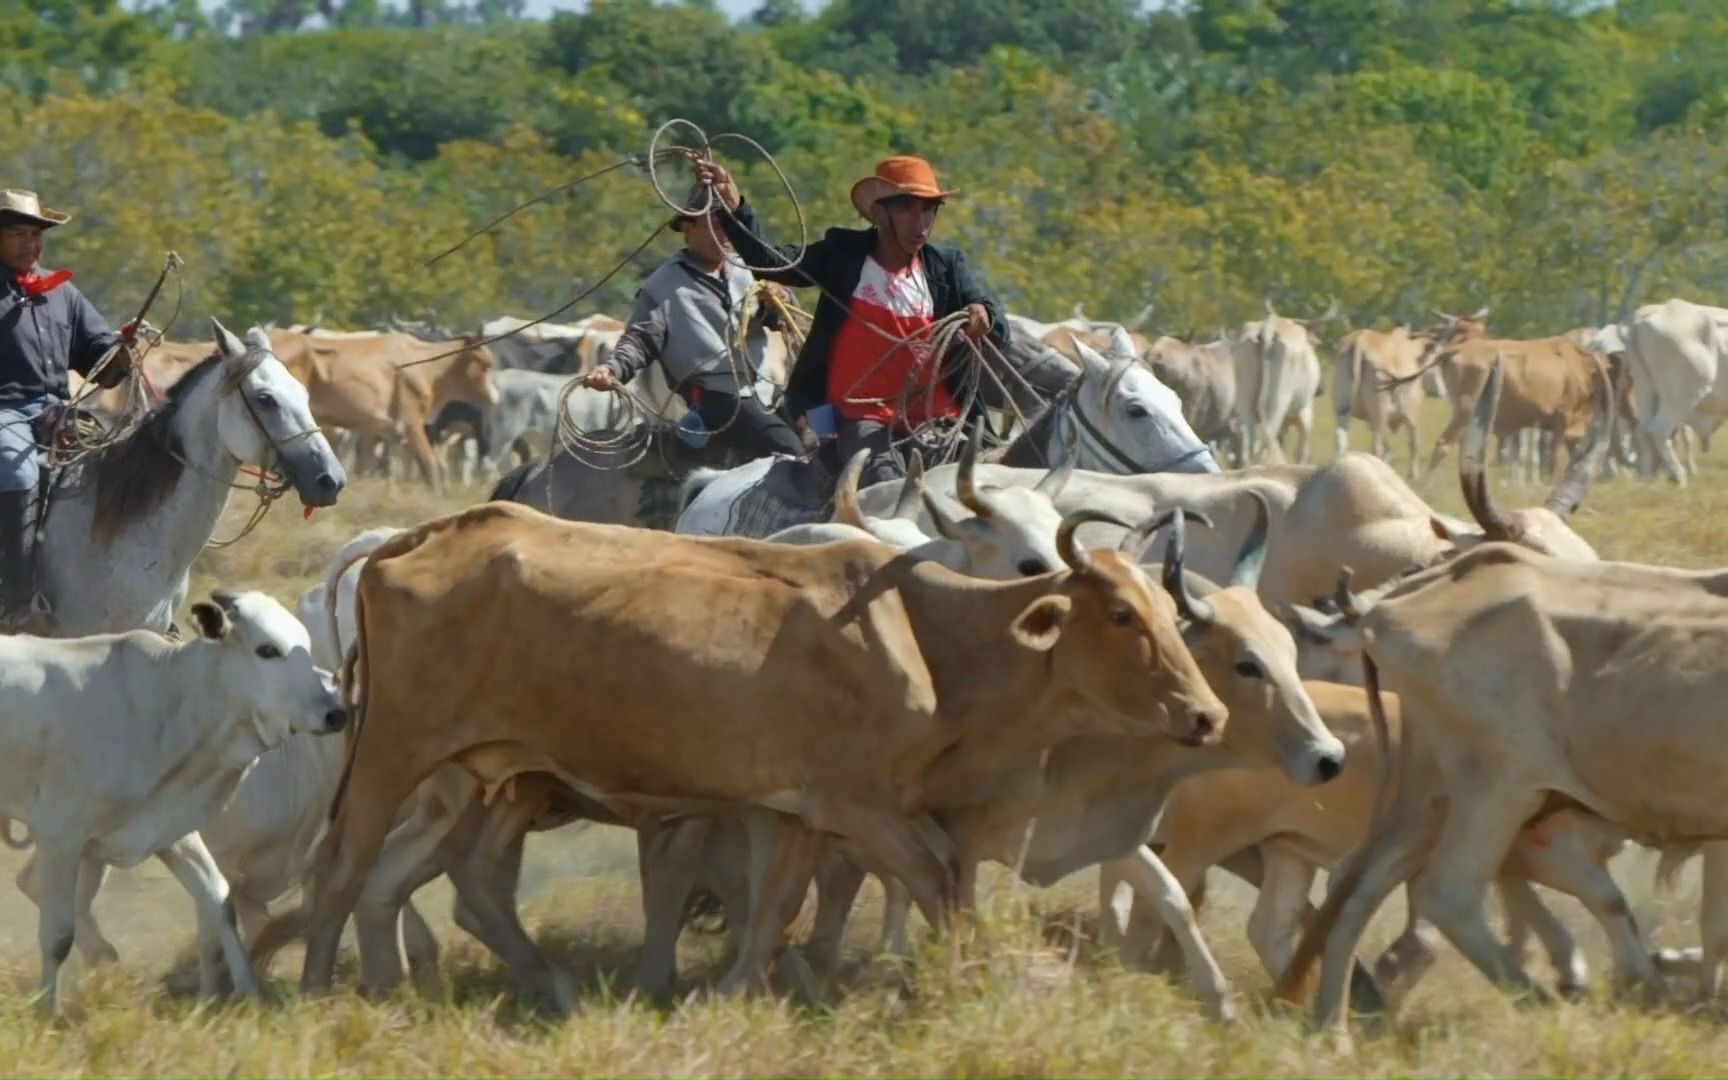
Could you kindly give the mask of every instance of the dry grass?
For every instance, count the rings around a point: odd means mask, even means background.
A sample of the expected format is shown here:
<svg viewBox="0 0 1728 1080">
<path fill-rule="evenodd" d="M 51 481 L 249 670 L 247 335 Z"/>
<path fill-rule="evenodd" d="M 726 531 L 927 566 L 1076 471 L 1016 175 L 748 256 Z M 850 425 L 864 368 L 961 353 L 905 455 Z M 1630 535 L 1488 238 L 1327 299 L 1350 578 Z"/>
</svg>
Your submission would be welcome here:
<svg viewBox="0 0 1728 1080">
<path fill-rule="evenodd" d="M 957 954 L 933 944 L 905 969 L 865 961 L 863 948 L 875 931 L 875 893 L 854 926 L 846 995 L 823 1007 L 773 1000 L 719 1001 L 699 992 L 722 962 L 720 941 L 689 934 L 681 960 L 692 997 L 667 1012 L 636 1005 L 626 995 L 640 927 L 631 839 L 616 829 L 592 828 L 533 838 L 523 884 L 529 926 L 589 989 L 570 1020 L 550 1023 L 517 1001 L 497 963 L 449 925 L 446 887 L 430 886 L 427 909 L 447 946 L 445 1000 L 296 999 L 290 991 L 297 951 L 275 970 L 283 1000 L 267 1006 L 200 1006 L 183 995 L 176 954 L 191 938 L 191 904 L 155 866 L 115 875 L 98 908 L 125 958 L 123 970 L 77 975 L 77 1019 L 66 1025 L 40 1022 L 23 1001 L 36 972 L 33 909 L 13 890 L 0 890 L 0 1067 L 8 1074 L 871 1074 L 1198 1074 L 1216 1075 L 1709 1074 L 1728 1062 L 1728 1028 L 1716 1011 L 1639 1009 L 1604 997 L 1555 1007 L 1521 1008 L 1497 995 L 1452 955 L 1443 958 L 1390 1033 L 1366 1035 L 1349 1048 L 1307 1034 L 1301 1022 L 1266 1005 L 1267 985 L 1241 933 L 1249 893 L 1227 881 L 1216 884 L 1203 926 L 1243 999 L 1245 1022 L 1232 1030 L 1207 1023 L 1181 984 L 1121 969 L 1086 939 L 1094 877 L 1089 873 L 1040 894 L 992 877 L 983 927 Z M 353 533 L 375 524 L 406 524 L 483 497 L 474 491 L 443 499 L 374 482 L 357 484 L 338 508 L 303 522 L 285 506 L 241 545 L 206 557 L 196 587 L 265 588 L 290 603 L 320 575 L 329 555 Z M 1720 465 L 1711 463 L 1704 481 L 1685 492 L 1617 480 L 1598 487 L 1577 525 L 1605 556 L 1690 566 L 1714 564 L 1728 523 L 1728 488 Z M 1675 899 L 1651 896 L 1648 856 L 1632 852 L 1616 867 L 1642 924 L 1663 944 L 1695 944 L 1695 875 Z M 1555 901 L 1601 968 L 1607 961 L 1598 932 L 1575 904 Z M 1416 485 L 1439 508 L 1461 513 L 1452 473 Z M 1394 909 L 1374 926 L 1372 941 L 1387 942 L 1403 913 Z M 1507 504 L 1539 503 L 1542 493 L 1498 486 Z M 1323 422 L 1315 445 L 1330 447 L 1330 424 Z M 1430 434 L 1442 420 L 1431 405 Z"/>
</svg>

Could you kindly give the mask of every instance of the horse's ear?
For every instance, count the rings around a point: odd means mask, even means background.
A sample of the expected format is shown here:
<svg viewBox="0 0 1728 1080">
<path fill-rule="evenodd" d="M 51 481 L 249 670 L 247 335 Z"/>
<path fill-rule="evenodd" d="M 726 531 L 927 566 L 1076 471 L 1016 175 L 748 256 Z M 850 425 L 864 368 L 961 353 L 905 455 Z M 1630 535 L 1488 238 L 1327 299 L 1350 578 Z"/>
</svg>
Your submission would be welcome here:
<svg viewBox="0 0 1728 1080">
<path fill-rule="evenodd" d="M 267 352 L 272 350 L 271 342 L 263 329 L 255 325 L 247 333 L 245 342 L 253 351 L 263 351 Z"/>
<path fill-rule="evenodd" d="M 238 359 L 246 355 L 246 349 L 243 343 L 213 316 L 211 322 L 215 342 L 220 353 L 227 359 Z"/>
</svg>

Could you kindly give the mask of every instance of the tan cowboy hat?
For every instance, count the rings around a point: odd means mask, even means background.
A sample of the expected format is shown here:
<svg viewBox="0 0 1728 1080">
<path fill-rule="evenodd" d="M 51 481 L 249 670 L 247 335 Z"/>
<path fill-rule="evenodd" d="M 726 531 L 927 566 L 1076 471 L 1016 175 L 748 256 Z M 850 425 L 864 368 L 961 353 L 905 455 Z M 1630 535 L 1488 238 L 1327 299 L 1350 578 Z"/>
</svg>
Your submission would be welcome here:
<svg viewBox="0 0 1728 1080">
<path fill-rule="evenodd" d="M 0 223 L 10 217 L 20 217 L 46 228 L 50 228 L 66 223 L 72 215 L 42 206 L 35 192 L 19 189 L 0 189 Z"/>
<path fill-rule="evenodd" d="M 861 216 L 870 219 L 869 209 L 879 200 L 899 195 L 911 195 L 928 199 L 940 199 L 955 195 L 958 191 L 940 188 L 933 168 L 929 162 L 916 156 L 902 155 L 888 158 L 878 164 L 873 174 L 856 182 L 851 189 L 851 201 Z"/>
</svg>

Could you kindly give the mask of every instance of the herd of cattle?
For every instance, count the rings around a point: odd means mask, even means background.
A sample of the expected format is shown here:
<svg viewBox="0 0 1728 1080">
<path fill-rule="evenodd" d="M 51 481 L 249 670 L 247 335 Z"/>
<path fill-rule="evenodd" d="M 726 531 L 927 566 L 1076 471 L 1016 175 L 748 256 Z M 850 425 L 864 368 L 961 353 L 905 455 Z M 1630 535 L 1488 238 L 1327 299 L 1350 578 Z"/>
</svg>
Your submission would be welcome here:
<svg viewBox="0 0 1728 1080">
<path fill-rule="evenodd" d="M 1628 325 L 1534 342 L 1486 338 L 1482 312 L 1419 332 L 1350 333 L 1338 349 L 1339 412 L 1388 430 L 1414 427 L 1424 375 L 1435 372 L 1457 411 L 1439 448 L 1455 441 L 1469 522 L 1438 514 L 1380 457 L 1342 452 L 1326 465 L 1307 464 L 1319 320 L 1268 316 L 1207 346 L 1084 321 L 1016 324 L 1018 336 L 1147 365 L 1180 396 L 1192 426 L 1240 466 L 1222 473 L 1144 474 L 991 464 L 970 443 L 959 462 L 858 490 L 860 459 L 847 464 L 828 520 L 758 541 L 564 520 L 508 500 L 354 537 L 291 615 L 266 595 L 219 595 L 190 609 L 196 637 L 179 643 L 148 634 L 0 641 L 0 814 L 25 822 L 34 853 L 19 882 L 41 908 L 44 1005 L 73 946 L 94 962 L 116 957 L 91 908 L 106 869 L 157 855 L 197 899 L 201 989 L 252 992 L 276 948 L 304 936 L 303 989 L 329 988 L 340 934 L 353 919 L 365 989 L 437 981 L 437 943 L 410 897 L 441 874 L 456 887 L 456 922 L 499 955 L 525 993 L 567 1009 L 577 988 L 522 927 L 515 897 L 526 833 L 591 820 L 637 831 L 646 928 L 635 988 L 658 998 L 676 985 L 675 947 L 693 891 L 719 899 L 736 951 L 720 990 L 829 979 L 862 877 L 878 875 L 889 895 L 883 946 L 904 949 L 911 905 L 938 931 L 974 903 L 979 865 L 995 860 L 1037 885 L 1098 865 L 1106 931 L 1134 962 L 1184 969 L 1210 1016 L 1233 1016 L 1230 989 L 1199 930 L 1194 911 L 1208 869 L 1222 867 L 1260 888 L 1247 933 L 1268 974 L 1293 996 L 1320 961 L 1317 1019 L 1391 1006 L 1428 967 L 1437 929 L 1495 983 L 1540 992 L 1523 969 L 1526 936 L 1539 938 L 1566 993 L 1589 979 L 1580 950 L 1532 886 L 1576 896 L 1609 934 L 1617 980 L 1656 992 L 1681 971 L 1714 995 L 1728 966 L 1728 806 L 1719 799 L 1712 702 L 1728 692 L 1728 576 L 1603 561 L 1569 523 L 1614 447 L 1615 415 L 1632 411 L 1637 465 L 1686 479 L 1669 439 L 1682 423 L 1708 436 L 1728 311 L 1674 301 L 1641 309 Z M 422 342 L 407 333 L 253 332 L 244 345 L 251 371 L 273 357 L 300 382 L 319 426 L 406 444 L 433 479 L 442 467 L 425 429 L 449 404 L 468 402 L 492 431 L 511 391 L 500 343 Z M 1706 860 L 1700 950 L 1652 955 L 1605 863 L 1629 841 Z M 1530 458 L 1572 456 L 1543 506 L 1503 508 L 1487 489 L 1487 444 L 1535 429 Z M 597 320 L 570 333 L 507 338 L 565 374 L 602 356 L 619 328 Z M 1364 924 L 1400 884 L 1410 899 L 1408 930 L 1369 970 L 1355 961 Z M 1490 884 L 1504 899 L 1512 941 L 1495 937 L 1483 913 Z M 811 937 L 790 949 L 785 936 L 814 886 Z M 1279 437 L 1295 426 L 1298 463 L 1283 462 Z M 1332 880 L 1318 913 L 1308 895 L 1321 870 Z M 163 348 L 150 376 L 172 383 Z M 301 907 L 269 910 L 299 887 Z"/>
</svg>

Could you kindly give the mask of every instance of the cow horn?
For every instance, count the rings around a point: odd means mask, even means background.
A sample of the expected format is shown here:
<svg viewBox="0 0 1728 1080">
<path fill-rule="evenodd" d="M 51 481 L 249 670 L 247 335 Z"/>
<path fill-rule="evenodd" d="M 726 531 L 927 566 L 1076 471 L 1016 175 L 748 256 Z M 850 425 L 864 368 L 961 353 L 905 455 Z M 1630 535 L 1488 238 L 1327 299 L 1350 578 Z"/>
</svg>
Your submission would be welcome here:
<svg viewBox="0 0 1728 1080">
<path fill-rule="evenodd" d="M 1614 400 L 1611 380 L 1604 365 L 1597 360 L 1597 411 L 1591 422 L 1584 441 L 1569 464 L 1561 480 L 1547 498 L 1545 505 L 1550 511 L 1563 518 L 1568 517 L 1580 506 L 1599 473 L 1612 446 L 1611 434 L 1614 415 Z"/>
<path fill-rule="evenodd" d="M 1440 309 L 1433 309 L 1435 315 L 1437 315 L 1441 320 L 1449 325 L 1459 321 L 1459 317 L 1446 312 Z"/>
<path fill-rule="evenodd" d="M 1336 319 L 1339 315 L 1340 307 L 1338 299 L 1334 296 L 1330 298 L 1328 310 L 1320 316 L 1306 321 L 1311 324 L 1322 324 Z"/>
<path fill-rule="evenodd" d="M 1230 585 L 1256 590 L 1267 552 L 1270 512 L 1267 498 L 1258 490 L 1248 489 L 1247 493 L 1255 503 L 1255 516 L 1254 523 L 1238 555 L 1230 577 Z"/>
<path fill-rule="evenodd" d="M 1185 532 L 1185 514 L 1177 512 L 1170 519 L 1170 536 L 1166 549 L 1163 567 L 1163 584 L 1174 600 L 1181 615 L 1196 623 L 1209 624 L 1215 620 L 1215 613 L 1209 602 L 1194 596 L 1189 590 L 1183 567 Z"/>
<path fill-rule="evenodd" d="M 1210 528 L 1214 527 L 1210 517 L 1201 512 L 1185 508 L 1181 508 L 1150 517 L 1124 535 L 1119 545 L 1119 551 L 1139 561 L 1154 535 L 1161 529 L 1169 525 L 1179 513 L 1187 520 Z"/>
<path fill-rule="evenodd" d="M 1263 297 L 1263 304 L 1267 318 L 1277 318 L 1277 313 L 1269 296 Z"/>
<path fill-rule="evenodd" d="M 1127 330 L 1138 330 L 1150 319 L 1154 309 L 1154 303 L 1148 302 L 1141 310 L 1123 325 Z"/>
<path fill-rule="evenodd" d="M 1075 470 L 1079 455 L 1079 426 L 1071 425 L 1063 460 L 1037 481 L 1033 490 L 1045 495 L 1054 502 L 1071 478 Z"/>
<path fill-rule="evenodd" d="M 983 419 L 981 415 L 974 423 L 970 434 L 963 445 L 955 479 L 956 493 L 962 505 L 979 517 L 989 517 L 994 512 L 981 497 L 976 487 L 975 472 L 979 444 L 983 434 Z"/>
<path fill-rule="evenodd" d="M 1486 319 L 1491 309 L 1490 305 L 1485 305 L 1469 317 L 1472 321 L 1481 321 Z"/>
<path fill-rule="evenodd" d="M 1333 599 L 1338 610 L 1348 623 L 1353 625 L 1363 616 L 1363 610 L 1358 598 L 1351 590 L 1353 575 L 1353 569 L 1347 565 L 1340 567 L 1335 587 Z"/>
<path fill-rule="evenodd" d="M 963 538 L 962 526 L 960 520 L 950 515 L 944 507 L 940 496 L 935 492 L 923 491 L 922 496 L 925 507 L 939 534 L 945 538 L 957 541 Z"/>
<path fill-rule="evenodd" d="M 892 517 L 903 519 L 913 519 L 917 517 L 919 503 L 925 487 L 924 461 L 921 452 L 915 449 L 911 453 L 906 476 L 903 481 Z"/>
<path fill-rule="evenodd" d="M 1059 527 L 1055 539 L 1056 548 L 1064 563 L 1076 574 L 1088 574 L 1093 572 L 1083 550 L 1078 545 L 1076 534 L 1079 527 L 1089 523 L 1107 523 L 1130 529 L 1134 527 L 1111 515 L 1093 510 L 1080 510 L 1064 518 Z"/>
<path fill-rule="evenodd" d="M 835 491 L 833 521 L 861 528 L 866 528 L 865 519 L 858 501 L 858 482 L 870 453 L 867 449 L 860 449 L 848 462 L 840 477 Z"/>
<path fill-rule="evenodd" d="M 1464 434 L 1460 450 L 1460 479 L 1465 502 L 1489 541 L 1516 541 L 1522 533 L 1522 527 L 1495 504 L 1488 490 L 1485 467 L 1486 445 L 1498 404 L 1503 381 L 1503 356 L 1497 352 L 1486 382 L 1473 409 L 1471 421 Z"/>
</svg>

